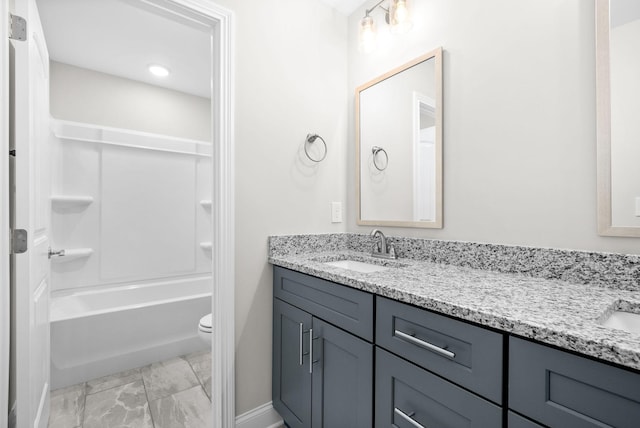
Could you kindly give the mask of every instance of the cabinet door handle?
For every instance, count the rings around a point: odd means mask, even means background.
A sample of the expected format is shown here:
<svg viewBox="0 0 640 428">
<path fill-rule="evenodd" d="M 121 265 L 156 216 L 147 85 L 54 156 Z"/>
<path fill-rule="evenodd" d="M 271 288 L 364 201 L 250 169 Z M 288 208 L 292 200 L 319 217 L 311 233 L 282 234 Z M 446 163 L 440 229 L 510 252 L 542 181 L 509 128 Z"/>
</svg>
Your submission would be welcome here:
<svg viewBox="0 0 640 428">
<path fill-rule="evenodd" d="M 303 330 L 304 328 L 303 323 L 299 323 L 299 366 L 303 366 L 303 336 L 304 332 Z"/>
<path fill-rule="evenodd" d="M 455 353 L 438 346 L 432 344 L 422 340 L 398 330 L 394 330 L 394 335 L 406 341 L 434 352 L 444 356 L 452 359 L 455 358 Z"/>
<path fill-rule="evenodd" d="M 415 413 L 406 414 L 406 413 L 396 407 L 394 407 L 394 413 L 399 416 L 414 427 L 419 428 L 426 428 L 426 427 L 414 420 L 411 416 L 413 416 Z"/>
<path fill-rule="evenodd" d="M 314 338 L 313 337 L 313 330 L 312 327 L 309 331 L 309 373 L 312 374 L 313 372 L 313 342 Z"/>
</svg>

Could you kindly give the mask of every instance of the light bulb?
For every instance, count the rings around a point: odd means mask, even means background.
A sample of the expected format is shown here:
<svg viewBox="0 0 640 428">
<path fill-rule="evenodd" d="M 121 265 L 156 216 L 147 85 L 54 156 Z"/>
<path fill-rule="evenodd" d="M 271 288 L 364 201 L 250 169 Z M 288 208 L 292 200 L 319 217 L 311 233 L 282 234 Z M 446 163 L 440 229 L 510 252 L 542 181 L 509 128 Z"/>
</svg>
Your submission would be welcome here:
<svg viewBox="0 0 640 428">
<path fill-rule="evenodd" d="M 160 77 L 166 77 L 170 74 L 169 70 L 165 67 L 160 65 L 154 64 L 148 66 L 148 68 L 149 72 L 155 76 Z"/>
<path fill-rule="evenodd" d="M 396 34 L 399 34 L 407 32 L 412 28 L 412 24 L 408 2 L 408 0 L 391 0 L 389 11 L 389 23 L 391 27 L 391 31 Z"/>
<path fill-rule="evenodd" d="M 362 19 L 360 23 L 359 34 L 359 46 L 361 51 L 365 53 L 371 52 L 375 49 L 376 45 L 376 32 L 375 23 L 371 17 L 367 15 Z"/>
</svg>

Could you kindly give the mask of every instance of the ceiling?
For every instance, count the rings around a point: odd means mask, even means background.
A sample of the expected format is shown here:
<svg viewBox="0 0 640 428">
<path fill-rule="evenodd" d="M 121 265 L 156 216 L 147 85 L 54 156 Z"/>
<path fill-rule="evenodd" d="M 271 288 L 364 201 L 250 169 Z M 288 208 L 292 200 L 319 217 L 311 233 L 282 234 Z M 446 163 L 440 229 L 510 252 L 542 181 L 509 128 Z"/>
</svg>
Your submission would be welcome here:
<svg viewBox="0 0 640 428">
<path fill-rule="evenodd" d="M 208 98 L 211 90 L 210 67 L 210 54 L 211 38 L 207 27 L 196 23 L 186 24 L 186 20 L 178 21 L 176 17 L 136 0 L 37 0 L 40 15 L 50 56 L 52 60 L 77 66 Z M 172 73 L 163 79 L 152 76 L 148 71 L 149 64 L 159 64 L 168 68 Z"/>
<path fill-rule="evenodd" d="M 208 98 L 211 90 L 210 71 L 210 34 L 207 27 L 187 20 L 181 20 L 140 0 L 37 0 L 38 7 L 51 60 L 60 62 Z M 319 0 L 347 16 L 369 0 Z M 148 71 L 149 64 L 159 64 L 168 68 L 172 73 L 166 78 L 153 77 Z"/>
<path fill-rule="evenodd" d="M 365 3 L 370 0 L 320 0 L 323 2 L 336 9 L 342 13 L 347 16 L 351 15 L 356 9 Z"/>
</svg>

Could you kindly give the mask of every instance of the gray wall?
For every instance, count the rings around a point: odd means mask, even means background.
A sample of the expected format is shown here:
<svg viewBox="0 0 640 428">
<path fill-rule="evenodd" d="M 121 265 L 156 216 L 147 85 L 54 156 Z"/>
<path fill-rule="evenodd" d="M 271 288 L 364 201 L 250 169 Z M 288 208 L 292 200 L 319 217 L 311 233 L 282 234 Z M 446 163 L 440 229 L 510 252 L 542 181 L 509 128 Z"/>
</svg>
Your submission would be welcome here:
<svg viewBox="0 0 640 428">
<path fill-rule="evenodd" d="M 343 232 L 346 224 L 331 224 L 330 201 L 345 202 L 347 113 L 347 18 L 317 0 L 215 0 L 235 12 L 236 24 L 235 60 L 236 254 L 236 412 L 241 414 L 271 400 L 272 269 L 267 262 L 267 237 L 272 234 Z M 306 134 L 312 132 L 320 134 L 328 143 L 327 159 L 318 164 L 310 164 L 301 150 Z"/>
<path fill-rule="evenodd" d="M 347 178 L 349 231 L 366 232 L 369 228 L 357 227 L 355 222 L 354 143 L 353 93 L 358 85 L 438 46 L 444 47 L 444 229 L 437 230 L 391 228 L 383 230 L 389 234 L 431 238 L 631 253 L 640 254 L 640 239 L 597 236 L 596 211 L 596 138 L 594 0 L 484 0 L 422 0 L 414 2 L 416 6 L 413 31 L 406 35 L 389 37 L 387 45 L 369 54 L 358 53 L 357 25 L 364 12 L 364 6 L 349 18 L 349 153 Z M 381 29 L 385 27 L 383 15 L 377 10 L 373 15 Z"/>
<path fill-rule="evenodd" d="M 51 115 L 55 118 L 186 138 L 211 141 L 211 117 L 210 99 L 196 96 L 66 64 L 52 61 L 50 69 L 50 95 Z"/>
</svg>

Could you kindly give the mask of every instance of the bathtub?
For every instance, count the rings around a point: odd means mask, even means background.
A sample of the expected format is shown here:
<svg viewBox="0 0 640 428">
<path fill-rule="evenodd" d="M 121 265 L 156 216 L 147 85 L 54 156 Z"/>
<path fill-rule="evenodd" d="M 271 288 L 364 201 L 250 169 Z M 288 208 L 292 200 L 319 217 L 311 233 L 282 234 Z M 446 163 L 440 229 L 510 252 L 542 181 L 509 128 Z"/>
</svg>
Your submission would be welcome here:
<svg viewBox="0 0 640 428">
<path fill-rule="evenodd" d="M 115 287 L 60 293 L 52 295 L 50 311 L 51 331 L 51 380 L 52 390 L 88 380 L 204 349 L 206 345 L 198 337 L 198 320 L 204 315 L 211 312 L 212 279 L 210 275 L 158 282 L 141 285 L 122 285 Z"/>
</svg>

